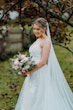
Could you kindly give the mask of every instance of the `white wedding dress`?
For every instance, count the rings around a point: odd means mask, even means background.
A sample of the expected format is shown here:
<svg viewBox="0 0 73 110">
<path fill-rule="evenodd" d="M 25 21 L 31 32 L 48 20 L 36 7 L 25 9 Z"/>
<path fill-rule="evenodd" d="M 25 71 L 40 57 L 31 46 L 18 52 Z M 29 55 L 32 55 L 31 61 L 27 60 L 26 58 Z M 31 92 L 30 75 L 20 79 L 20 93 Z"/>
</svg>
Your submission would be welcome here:
<svg viewBox="0 0 73 110">
<path fill-rule="evenodd" d="M 21 91 L 16 105 L 15 110 L 73 110 L 73 94 L 63 74 L 61 70 L 59 64 L 56 71 L 55 68 L 56 63 L 53 59 L 53 64 L 52 68 L 50 65 L 52 62 L 51 56 L 52 56 L 50 51 L 50 53 L 49 58 L 50 56 L 48 63 L 44 66 L 35 72 L 31 74 L 28 75 L 25 80 Z M 42 48 L 40 46 L 40 41 L 39 43 L 32 45 L 29 49 L 30 55 L 34 57 L 33 58 L 37 64 L 39 62 L 41 58 Z M 50 50 L 53 51 L 53 49 Z M 52 54 L 55 55 L 55 53 Z M 52 46 L 51 48 L 53 48 Z"/>
</svg>

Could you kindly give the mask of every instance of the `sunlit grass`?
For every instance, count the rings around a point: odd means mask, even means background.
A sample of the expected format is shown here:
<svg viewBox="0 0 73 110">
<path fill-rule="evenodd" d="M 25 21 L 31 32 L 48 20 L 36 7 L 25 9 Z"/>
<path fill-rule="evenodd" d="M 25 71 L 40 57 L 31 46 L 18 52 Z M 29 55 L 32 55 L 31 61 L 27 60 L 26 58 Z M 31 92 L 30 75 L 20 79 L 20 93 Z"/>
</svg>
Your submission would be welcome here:
<svg viewBox="0 0 73 110">
<path fill-rule="evenodd" d="M 22 76 L 18 75 L 12 73 L 12 69 L 11 69 L 9 60 L 8 60 L 4 62 L 1 62 L 0 65 L 0 110 L 14 110 L 11 108 L 14 108 L 16 101 L 17 98 L 23 83 L 24 79 Z"/>
</svg>

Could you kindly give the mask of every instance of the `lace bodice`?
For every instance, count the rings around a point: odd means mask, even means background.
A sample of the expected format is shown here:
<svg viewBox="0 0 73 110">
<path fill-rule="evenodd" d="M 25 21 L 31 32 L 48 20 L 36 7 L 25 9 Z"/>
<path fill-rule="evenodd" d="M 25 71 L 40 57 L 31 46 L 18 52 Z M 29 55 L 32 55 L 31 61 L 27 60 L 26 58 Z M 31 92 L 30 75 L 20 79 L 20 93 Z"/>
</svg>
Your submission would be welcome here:
<svg viewBox="0 0 73 110">
<path fill-rule="evenodd" d="M 32 59 L 37 63 L 40 61 L 42 52 L 42 48 L 40 46 L 40 42 L 36 44 L 30 46 L 29 51 L 31 57 L 32 55 Z"/>
</svg>

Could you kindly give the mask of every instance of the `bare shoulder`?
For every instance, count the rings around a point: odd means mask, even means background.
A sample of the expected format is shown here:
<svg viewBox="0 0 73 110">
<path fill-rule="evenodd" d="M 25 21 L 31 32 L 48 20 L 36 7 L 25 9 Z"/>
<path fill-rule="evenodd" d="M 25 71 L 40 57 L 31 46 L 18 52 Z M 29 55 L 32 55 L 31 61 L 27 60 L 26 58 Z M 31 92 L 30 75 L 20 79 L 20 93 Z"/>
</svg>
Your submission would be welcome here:
<svg viewBox="0 0 73 110">
<path fill-rule="evenodd" d="M 51 44 L 50 40 L 47 38 L 46 38 L 43 43 L 43 47 L 45 45 L 46 46 L 50 46 Z"/>
<path fill-rule="evenodd" d="M 42 43 L 41 47 L 47 47 L 48 48 L 49 47 L 50 49 L 51 43 L 50 41 L 47 37 Z"/>
</svg>

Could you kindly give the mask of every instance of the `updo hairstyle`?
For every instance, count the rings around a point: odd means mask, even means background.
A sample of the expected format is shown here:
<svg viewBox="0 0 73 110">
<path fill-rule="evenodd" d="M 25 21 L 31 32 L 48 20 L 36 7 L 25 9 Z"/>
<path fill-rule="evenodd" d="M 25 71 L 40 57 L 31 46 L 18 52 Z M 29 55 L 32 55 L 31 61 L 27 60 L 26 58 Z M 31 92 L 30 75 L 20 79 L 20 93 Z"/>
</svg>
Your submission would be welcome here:
<svg viewBox="0 0 73 110">
<path fill-rule="evenodd" d="M 48 23 L 46 19 L 43 18 L 39 18 L 37 19 L 33 22 L 33 26 L 35 24 L 39 25 L 40 28 L 44 29 L 44 27 L 47 31 L 47 25 Z"/>
</svg>

